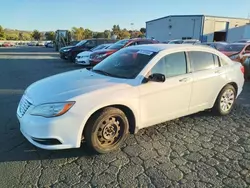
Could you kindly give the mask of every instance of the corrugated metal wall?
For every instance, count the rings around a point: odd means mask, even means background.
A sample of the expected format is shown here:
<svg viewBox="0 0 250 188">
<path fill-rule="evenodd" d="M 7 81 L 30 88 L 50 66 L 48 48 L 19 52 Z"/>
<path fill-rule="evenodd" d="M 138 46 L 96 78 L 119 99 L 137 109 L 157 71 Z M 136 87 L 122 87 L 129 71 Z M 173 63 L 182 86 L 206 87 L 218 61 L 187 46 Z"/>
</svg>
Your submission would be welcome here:
<svg viewBox="0 0 250 188">
<path fill-rule="evenodd" d="M 191 16 L 193 17 L 185 16 L 179 16 L 175 17 L 168 17 L 152 21 L 146 23 L 146 33 L 148 38 L 154 37 L 156 39 L 162 42 L 169 40 L 176 39 L 182 39 L 182 37 L 190 37 L 196 39 L 200 39 L 201 31 L 202 20 L 202 16 Z"/>
<path fill-rule="evenodd" d="M 206 16 L 204 20 L 204 26 L 203 35 L 206 36 L 207 36 L 207 40 L 208 42 L 212 42 L 214 37 L 214 32 L 221 31 L 226 31 L 226 24 L 229 23 L 228 28 L 227 38 L 227 42 L 233 42 L 233 41 L 241 39 L 243 34 L 243 27 L 250 21 L 243 19 L 226 18 L 214 17 L 210 17 Z"/>
</svg>

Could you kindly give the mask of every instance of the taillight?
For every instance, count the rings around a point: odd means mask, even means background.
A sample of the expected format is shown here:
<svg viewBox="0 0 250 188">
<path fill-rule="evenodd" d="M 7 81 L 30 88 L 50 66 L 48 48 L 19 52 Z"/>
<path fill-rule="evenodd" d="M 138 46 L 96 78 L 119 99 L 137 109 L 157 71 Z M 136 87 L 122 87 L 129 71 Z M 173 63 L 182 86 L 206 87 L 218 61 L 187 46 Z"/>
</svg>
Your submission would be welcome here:
<svg viewBox="0 0 250 188">
<path fill-rule="evenodd" d="M 245 70 L 244 66 L 240 66 L 242 67 L 240 68 L 242 73 L 244 74 L 245 72 Z"/>
</svg>

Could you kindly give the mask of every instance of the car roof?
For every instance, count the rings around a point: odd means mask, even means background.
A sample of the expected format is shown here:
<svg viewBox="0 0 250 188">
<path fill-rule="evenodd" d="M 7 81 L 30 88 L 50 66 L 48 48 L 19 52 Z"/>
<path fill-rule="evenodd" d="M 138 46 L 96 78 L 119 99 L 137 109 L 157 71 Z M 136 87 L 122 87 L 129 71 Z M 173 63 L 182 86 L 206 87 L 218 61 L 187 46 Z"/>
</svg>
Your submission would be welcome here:
<svg viewBox="0 0 250 188">
<path fill-rule="evenodd" d="M 239 42 L 235 43 L 229 43 L 229 45 L 247 45 L 249 43 L 243 42 Z"/>
<path fill-rule="evenodd" d="M 138 45 L 130 47 L 128 48 L 132 48 L 140 50 L 146 50 L 154 52 L 159 52 L 164 50 L 177 49 L 182 49 L 186 47 L 192 48 L 195 49 L 210 49 L 210 47 L 201 45 L 184 44 L 147 44 L 145 45 Z"/>
<path fill-rule="evenodd" d="M 148 39 L 148 38 L 132 38 L 132 39 L 127 39 L 128 41 L 154 41 L 153 39 Z M 126 40 L 125 38 L 124 40 Z M 155 40 L 156 41 L 156 40 Z"/>
</svg>

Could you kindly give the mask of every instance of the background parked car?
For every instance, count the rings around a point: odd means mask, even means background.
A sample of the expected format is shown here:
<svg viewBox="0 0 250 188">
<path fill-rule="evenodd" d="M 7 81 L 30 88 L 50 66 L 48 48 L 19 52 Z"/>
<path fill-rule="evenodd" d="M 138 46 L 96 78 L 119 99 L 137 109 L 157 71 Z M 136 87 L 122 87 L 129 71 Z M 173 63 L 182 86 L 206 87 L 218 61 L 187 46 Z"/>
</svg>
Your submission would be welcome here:
<svg viewBox="0 0 250 188">
<path fill-rule="evenodd" d="M 106 49 L 114 43 L 109 43 L 111 44 L 102 44 L 96 47 L 91 49 L 92 50 L 82 52 L 78 54 L 75 60 L 76 65 L 77 64 L 84 65 L 90 65 L 89 60 L 90 54 L 94 52 L 95 51 L 103 49 Z"/>
<path fill-rule="evenodd" d="M 74 46 L 69 46 L 62 48 L 59 50 L 60 56 L 63 59 L 67 59 L 71 61 L 72 62 L 74 62 L 76 57 L 80 52 L 87 51 L 101 44 L 110 43 L 112 43 L 116 41 L 117 40 L 111 39 L 104 39 L 98 38 L 100 39 L 89 39 L 83 40 L 78 43 Z"/>
<path fill-rule="evenodd" d="M 177 40 L 170 40 L 162 43 L 169 44 L 182 44 L 183 42 L 183 40 L 179 39 L 175 39 Z"/>
<path fill-rule="evenodd" d="M 249 54 L 250 54 L 250 43 L 233 43 L 226 45 L 219 50 L 226 55 L 231 59 L 235 61 L 239 62 L 243 64 L 244 60 L 245 62 L 246 56 L 244 55 Z"/>
<path fill-rule="evenodd" d="M 183 40 L 182 44 L 200 44 L 201 42 L 199 40 L 195 39 L 186 39 L 184 40 Z"/>
<path fill-rule="evenodd" d="M 1 45 L 4 47 L 10 47 L 14 46 L 14 44 L 9 42 L 5 42 Z"/>
<path fill-rule="evenodd" d="M 46 42 L 45 45 L 46 48 L 53 48 L 54 46 L 53 42 L 49 41 L 50 42 Z"/>
<path fill-rule="evenodd" d="M 240 40 L 233 42 L 235 43 L 250 43 L 250 39 L 242 39 Z"/>
<path fill-rule="evenodd" d="M 246 57 L 243 63 L 243 65 L 245 69 L 245 74 L 244 72 L 245 78 L 246 80 L 250 80 L 250 54 L 246 54 L 245 57 Z"/>
<path fill-rule="evenodd" d="M 123 48 L 130 46 L 146 44 L 152 44 L 159 43 L 159 42 L 153 39 L 148 39 L 136 38 L 134 39 L 127 39 L 121 40 L 115 43 L 106 49 L 102 50 L 97 50 L 99 51 L 93 52 L 90 56 L 90 63 L 91 65 L 95 65 L 102 61 L 102 60 L 106 58 L 117 51 Z"/>
<path fill-rule="evenodd" d="M 202 45 L 206 45 L 218 50 L 219 50 L 224 47 L 224 46 L 228 44 L 229 43 L 223 42 L 207 42 L 205 43 L 201 43 Z"/>
</svg>

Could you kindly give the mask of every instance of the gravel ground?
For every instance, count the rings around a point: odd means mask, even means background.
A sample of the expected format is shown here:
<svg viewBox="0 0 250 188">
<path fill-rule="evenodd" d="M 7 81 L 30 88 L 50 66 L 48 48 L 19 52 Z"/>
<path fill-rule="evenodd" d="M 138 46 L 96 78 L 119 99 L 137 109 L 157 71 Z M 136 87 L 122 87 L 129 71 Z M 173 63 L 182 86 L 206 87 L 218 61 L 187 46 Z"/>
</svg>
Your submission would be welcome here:
<svg viewBox="0 0 250 188">
<path fill-rule="evenodd" d="M 78 149 L 58 151 L 49 151 L 38 149 L 27 142 L 19 131 L 19 126 L 16 116 L 16 108 L 24 89 L 33 82 L 50 75 L 81 68 L 58 58 L 58 54 L 51 49 L 39 47 L 22 47 L 18 48 L 0 48 L 0 124 L 0 188 L 21 187 L 106 187 L 144 187 L 155 187 L 159 188 L 168 187 L 230 187 L 237 188 L 250 186 L 250 82 L 246 82 L 244 90 L 238 101 L 237 105 L 230 116 L 222 117 L 216 117 L 207 112 L 203 112 L 141 130 L 137 135 L 130 135 L 120 150 L 106 155 L 95 155 L 89 151 L 85 145 Z"/>
</svg>

